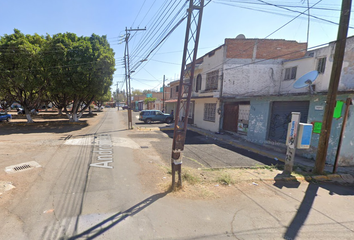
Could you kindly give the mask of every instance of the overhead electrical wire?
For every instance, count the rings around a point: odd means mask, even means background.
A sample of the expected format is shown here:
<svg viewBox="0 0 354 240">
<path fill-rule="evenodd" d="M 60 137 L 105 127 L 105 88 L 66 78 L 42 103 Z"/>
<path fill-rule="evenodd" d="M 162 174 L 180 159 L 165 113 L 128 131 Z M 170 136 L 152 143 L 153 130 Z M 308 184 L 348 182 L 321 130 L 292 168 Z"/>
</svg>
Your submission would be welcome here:
<svg viewBox="0 0 354 240">
<path fill-rule="evenodd" d="M 304 13 L 308 11 L 307 10 L 303 12 L 299 12 L 301 13 L 295 17 L 280 27 L 265 37 L 266 38 L 258 39 L 261 41 L 266 39 L 284 27 Z M 210 69 L 208 69 L 208 72 L 218 68 L 219 67 L 231 60 L 233 58 L 230 58 Z M 319 1 L 310 7 L 310 9 L 320 3 L 323 0 L 319 0 Z M 329 43 L 325 43 L 311 48 L 308 49 L 310 49 L 326 45 Z M 253 48 L 253 46 L 237 53 L 238 54 L 239 54 L 248 50 L 251 48 Z M 241 65 L 240 67 L 250 65 L 254 64 L 253 63 L 249 63 L 251 64 Z M 306 51 L 306 49 L 305 49 L 301 51 Z M 258 61 L 261 62 L 265 60 L 263 60 Z M 238 66 L 234 68 L 238 68 L 239 66 Z M 205 71 L 201 72 L 204 73 L 205 73 Z M 262 0 L 257 0 L 260 1 Z M 277 56 L 280 57 L 282 56 Z M 268 60 L 270 59 L 265 59 Z M 293 54 L 292 52 L 291 54 Z M 236 58 L 236 55 L 235 56 Z"/>
<path fill-rule="evenodd" d="M 177 3 L 177 4 L 169 5 L 167 6 L 168 8 L 167 12 L 162 13 L 165 15 L 161 18 L 158 18 L 158 21 L 162 21 L 159 24 L 152 28 L 150 32 L 146 35 L 147 37 L 142 39 L 139 46 L 132 51 L 132 57 L 131 59 L 133 64 L 138 61 L 135 56 L 139 51 L 139 55 L 147 56 L 152 49 L 156 49 L 156 45 L 163 39 L 165 34 L 171 29 L 171 25 L 177 20 L 178 21 L 180 17 L 178 16 L 183 8 L 183 7 L 174 15 L 170 21 L 168 21 L 168 16 L 171 16 L 173 12 L 177 9 L 178 6 L 178 2 L 174 2 Z"/>
<path fill-rule="evenodd" d="M 152 61 L 159 61 L 151 59 L 156 54 L 163 54 L 161 53 L 157 53 L 159 48 L 163 42 L 167 39 L 173 29 L 177 28 L 185 15 L 186 14 L 174 15 L 181 17 L 179 18 L 174 17 L 167 25 L 162 25 L 160 21 L 167 20 L 161 16 L 161 11 L 167 16 L 166 7 L 175 6 L 174 12 L 178 6 L 171 3 L 171 1 L 165 1 L 163 7 L 160 8 L 158 14 L 154 15 L 154 22 L 151 18 L 150 22 L 153 21 L 152 28 L 147 28 L 147 32 L 141 39 L 137 46 L 134 46 L 131 56 L 133 70 L 139 68 L 142 64 L 146 65 L 148 61 L 146 62 L 139 62 L 140 59 L 147 59 L 140 56 L 149 56 Z M 290 12 L 299 13 L 296 17 L 279 28 L 267 36 L 267 38 L 284 27 L 297 18 L 301 16 L 311 8 L 300 6 L 292 6 L 282 2 L 278 4 L 270 3 L 262 0 L 258 0 L 258 2 L 234 1 L 218 0 L 220 1 L 213 1 L 214 3 L 223 4 L 227 4 L 228 1 L 230 6 L 242 8 L 247 8 L 247 6 L 237 6 L 236 3 L 252 4 L 266 7 L 270 6 Z M 255 11 L 260 11 L 268 13 L 287 16 L 292 16 L 283 12 L 271 10 L 248 8 Z M 335 8 L 325 7 L 313 7 L 319 3 L 316 3 L 312 8 L 313 10 L 334 11 L 341 11 Z M 317 19 L 319 21 L 324 21 L 329 23 L 338 25 L 338 23 L 309 14 L 313 18 Z M 289 8 L 307 9 L 303 13 L 296 10 L 293 10 Z M 180 22 L 172 21 L 178 18 Z M 180 8 L 179 13 L 184 9 Z M 221 65 L 227 62 L 227 60 L 221 64 Z M 323 46 L 322 44 L 315 47 Z M 211 2 L 210 0 L 205 6 Z M 133 79 L 139 81 L 135 78 L 131 78 Z M 264 59 L 259 61 L 265 61 Z M 148 15 L 146 14 L 144 18 Z M 152 5 L 149 10 L 151 9 Z"/>
</svg>

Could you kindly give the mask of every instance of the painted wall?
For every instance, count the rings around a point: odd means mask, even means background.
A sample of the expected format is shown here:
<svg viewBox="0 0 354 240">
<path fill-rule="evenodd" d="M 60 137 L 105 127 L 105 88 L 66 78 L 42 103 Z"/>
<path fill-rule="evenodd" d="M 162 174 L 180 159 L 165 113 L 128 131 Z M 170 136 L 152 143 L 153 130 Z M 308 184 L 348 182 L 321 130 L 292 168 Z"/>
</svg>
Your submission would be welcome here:
<svg viewBox="0 0 354 240">
<path fill-rule="evenodd" d="M 202 99 L 194 99 L 195 103 L 194 118 L 194 123 L 196 127 L 200 128 L 214 132 L 218 132 L 219 130 L 220 115 L 217 112 L 217 110 L 220 106 L 220 102 L 215 98 L 206 98 Z M 203 119 L 204 115 L 204 103 L 217 103 L 216 108 L 215 122 L 204 121 Z"/>
<path fill-rule="evenodd" d="M 354 107 L 350 105 L 349 111 L 349 115 L 347 121 L 346 129 L 343 136 L 341 150 L 338 164 L 341 166 L 354 166 L 354 153 L 353 149 L 354 145 Z M 342 126 L 345 109 L 345 103 L 342 110 L 342 117 L 337 119 L 333 118 L 331 129 L 331 133 L 329 142 L 329 146 L 327 152 L 327 163 L 333 164 L 335 160 L 340 134 Z M 321 106 L 325 107 L 326 95 L 320 96 L 313 96 L 311 99 L 309 111 L 309 122 L 317 121 L 322 122 L 323 118 L 324 110 L 316 110 Z M 311 149 L 300 153 L 309 158 L 316 159 L 317 150 L 320 134 L 312 133 Z M 345 102 L 347 97 L 354 98 L 354 95 L 337 95 L 337 101 L 341 101 Z"/>
<path fill-rule="evenodd" d="M 318 60 L 321 58 L 326 57 L 326 64 L 324 73 L 320 73 L 314 83 L 316 92 L 328 92 L 328 88 L 330 80 L 333 64 L 333 57 L 335 49 L 335 44 L 331 43 L 330 45 L 325 47 L 310 51 L 306 55 L 308 56 L 302 59 L 291 60 L 284 62 L 284 69 L 282 73 L 282 82 L 281 93 L 304 93 L 308 92 L 308 88 L 296 89 L 292 87 L 293 83 L 305 74 L 309 72 L 317 69 Z M 347 38 L 347 40 L 343 64 L 338 90 L 341 91 L 350 91 L 354 90 L 354 37 Z M 292 66 L 297 66 L 297 74 L 295 80 L 288 80 L 284 81 L 285 68 L 294 67 Z"/>
<path fill-rule="evenodd" d="M 323 117 L 326 98 L 326 95 L 305 95 L 301 96 L 266 97 L 258 98 L 253 98 L 249 101 L 251 106 L 249 120 L 249 128 L 246 140 L 252 142 L 262 145 L 263 144 L 274 145 L 286 149 L 285 143 L 281 143 L 273 142 L 268 140 L 268 131 L 270 122 L 269 117 L 272 111 L 271 106 L 271 101 L 310 101 L 309 111 L 307 123 L 311 123 L 316 121 L 321 122 L 323 121 Z M 338 164 L 341 166 L 354 166 L 354 116 L 354 106 L 352 105 L 349 109 L 349 114 L 346 127 L 343 138 L 341 150 Z M 330 138 L 327 153 L 327 163 L 332 164 L 334 163 L 345 110 L 345 103 L 342 109 L 342 117 L 337 119 L 333 119 Z M 321 134 L 312 133 L 312 136 L 310 149 L 302 150 L 297 150 L 297 154 L 310 159 L 316 159 L 319 138 Z M 349 95 L 339 94 L 336 100 L 345 102 L 347 97 L 354 98 L 354 94 Z"/>
<path fill-rule="evenodd" d="M 250 59 L 228 59 L 227 63 L 224 66 L 223 92 L 222 95 L 226 97 L 235 96 L 239 97 L 244 96 L 252 96 L 269 95 L 278 93 L 279 89 L 280 78 L 282 69 L 282 60 L 269 60 L 253 64 L 253 61 Z"/>
<path fill-rule="evenodd" d="M 224 47 L 219 47 L 221 48 L 218 48 L 213 51 L 210 51 L 214 54 L 207 54 L 202 57 L 203 61 L 197 66 L 196 65 L 195 74 L 195 78 L 194 78 L 192 95 L 193 97 L 204 96 L 212 96 L 216 95 L 216 97 L 218 97 L 220 92 L 222 75 L 223 73 L 222 69 L 222 65 L 224 58 Z M 218 89 L 216 90 L 209 91 L 205 91 L 206 85 L 207 73 L 214 71 L 219 69 L 219 74 Z M 202 77 L 201 89 L 197 94 L 195 91 L 196 78 L 199 73 Z"/>
</svg>

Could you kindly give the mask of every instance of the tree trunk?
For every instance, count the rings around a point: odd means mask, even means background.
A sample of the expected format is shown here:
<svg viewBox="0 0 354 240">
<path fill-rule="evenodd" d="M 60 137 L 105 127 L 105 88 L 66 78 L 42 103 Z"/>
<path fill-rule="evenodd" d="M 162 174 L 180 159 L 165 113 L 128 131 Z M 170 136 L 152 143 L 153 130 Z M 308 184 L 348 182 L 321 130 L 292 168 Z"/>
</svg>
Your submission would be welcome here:
<svg viewBox="0 0 354 240">
<path fill-rule="evenodd" d="M 58 114 L 61 115 L 62 115 L 62 108 L 58 108 Z"/>
<path fill-rule="evenodd" d="M 26 113 L 27 123 L 33 123 L 33 120 L 30 113 Z"/>
<path fill-rule="evenodd" d="M 70 121 L 74 122 L 78 122 L 79 119 L 77 113 L 73 113 L 72 115 L 72 119 Z"/>
</svg>

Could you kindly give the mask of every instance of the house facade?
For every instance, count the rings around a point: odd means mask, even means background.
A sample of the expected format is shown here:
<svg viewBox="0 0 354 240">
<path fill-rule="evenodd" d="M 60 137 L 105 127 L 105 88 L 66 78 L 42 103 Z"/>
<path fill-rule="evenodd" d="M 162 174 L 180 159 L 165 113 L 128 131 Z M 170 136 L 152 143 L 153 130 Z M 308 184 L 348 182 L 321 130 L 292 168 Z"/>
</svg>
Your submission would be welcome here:
<svg viewBox="0 0 354 240">
<path fill-rule="evenodd" d="M 314 127 L 310 149 L 298 150 L 297 153 L 310 159 L 316 158 L 320 129 L 325 107 L 333 61 L 335 42 L 329 44 L 328 46 L 308 51 L 306 43 L 277 39 L 246 39 L 242 34 L 234 39 L 226 39 L 223 45 L 197 59 L 194 77 L 189 118 L 194 126 L 214 132 L 224 131 L 250 142 L 286 151 L 285 144 L 288 126 L 291 118 L 291 112 L 301 112 L 301 123 L 312 123 Z M 334 164 L 345 108 L 346 98 L 354 99 L 354 37 L 349 37 L 347 41 L 343 66 L 338 90 L 336 115 L 333 121 L 327 156 L 327 163 Z M 343 139 L 339 161 L 339 166 L 354 166 L 354 153 L 352 149 L 354 145 L 354 127 L 353 106 L 349 106 L 349 115 Z M 306 74 L 315 70 L 319 72 L 316 79 L 311 85 L 300 88 L 294 88 L 294 83 Z M 177 97 L 179 81 L 171 83 L 171 106 L 177 102 Z"/>
<path fill-rule="evenodd" d="M 322 122 L 332 67 L 335 43 L 331 43 L 326 47 L 305 52 L 306 45 L 288 42 L 290 48 L 294 54 L 281 53 L 282 46 L 281 42 L 274 41 L 266 46 L 267 51 L 259 53 L 259 42 L 254 44 L 255 52 L 242 55 L 246 58 L 241 58 L 226 60 L 224 67 L 223 91 L 221 96 L 222 106 L 222 111 L 220 123 L 220 130 L 229 131 L 247 140 L 262 145 L 275 146 L 286 151 L 285 141 L 288 127 L 291 117 L 291 112 L 301 112 L 301 122 L 320 126 Z M 348 98 L 354 98 L 354 73 L 353 62 L 354 38 L 348 38 L 341 78 L 338 90 L 337 102 L 339 114 L 333 122 L 327 157 L 327 163 L 334 164 L 344 110 L 343 103 Z M 353 146 L 354 140 L 353 126 L 354 118 L 349 115 L 346 131 L 345 130 L 339 161 L 339 165 L 343 166 L 354 165 L 354 155 L 350 148 Z M 319 132 L 316 128 L 312 134 L 311 148 L 307 150 L 299 150 L 298 154 L 311 159 L 315 159 L 317 151 Z M 293 85 L 300 77 L 314 70 L 318 71 L 318 76 L 312 85 L 297 89 Z M 354 107 L 350 107 L 351 112 Z M 253 54 L 253 58 L 249 57 Z"/>
</svg>

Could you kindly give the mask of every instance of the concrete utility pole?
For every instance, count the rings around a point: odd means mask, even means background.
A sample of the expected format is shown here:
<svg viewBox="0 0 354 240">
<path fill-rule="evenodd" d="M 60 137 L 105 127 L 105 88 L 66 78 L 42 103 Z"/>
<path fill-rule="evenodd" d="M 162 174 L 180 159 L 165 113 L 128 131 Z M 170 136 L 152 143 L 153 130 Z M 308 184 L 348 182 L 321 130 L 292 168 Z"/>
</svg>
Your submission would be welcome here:
<svg viewBox="0 0 354 240">
<path fill-rule="evenodd" d="M 130 28 L 129 30 L 126 26 L 125 32 L 126 30 L 125 41 L 126 42 L 125 49 L 125 73 L 127 88 L 127 94 L 128 100 L 127 98 L 128 112 L 128 129 L 132 129 L 132 121 L 131 102 L 131 89 L 130 76 L 132 72 L 130 70 L 130 66 L 129 51 L 128 44 L 131 30 L 132 31 L 142 31 L 146 30 L 146 28 L 142 29 L 134 29 Z"/>
<path fill-rule="evenodd" d="M 342 5 L 341 14 L 338 32 L 333 61 L 332 71 L 329 86 L 325 108 L 320 136 L 316 158 L 314 173 L 322 174 L 325 166 L 326 159 L 330 136 L 334 110 L 336 104 L 336 100 L 339 82 L 342 69 L 348 29 L 350 17 L 351 5 L 352 0 L 342 0 Z"/>
<path fill-rule="evenodd" d="M 195 62 L 197 55 L 202 16 L 204 4 L 204 0 L 190 0 L 188 11 L 188 18 L 187 22 L 182 62 L 179 86 L 177 107 L 175 115 L 175 120 L 174 131 L 171 160 L 172 174 L 172 189 L 175 189 L 175 173 L 178 172 L 178 185 L 182 188 L 181 164 L 182 166 L 182 152 L 184 149 L 188 119 L 189 108 L 195 68 Z M 184 110 L 184 120 L 180 119 L 180 113 Z M 186 69 L 186 62 L 189 61 L 191 65 L 189 69 Z M 186 101 L 182 102 L 182 98 L 186 98 Z M 186 81 L 184 81 L 184 77 L 186 77 Z"/>
</svg>

